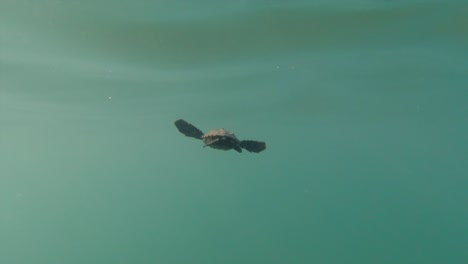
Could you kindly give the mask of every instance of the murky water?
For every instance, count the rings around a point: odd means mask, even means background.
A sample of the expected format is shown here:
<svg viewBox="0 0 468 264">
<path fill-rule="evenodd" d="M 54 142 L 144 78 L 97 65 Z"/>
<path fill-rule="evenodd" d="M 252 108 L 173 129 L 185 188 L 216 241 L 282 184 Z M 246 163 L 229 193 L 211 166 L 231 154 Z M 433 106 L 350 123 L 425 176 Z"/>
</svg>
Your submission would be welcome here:
<svg viewBox="0 0 468 264">
<path fill-rule="evenodd" d="M 47 1 L 1 0 L 0 13 L 0 263 L 16 264 L 91 263 L 466 263 L 468 259 L 467 165 L 468 133 L 468 8 L 462 1 L 287 1 L 78 1 Z M 204 131 L 224 126 L 242 139 L 266 140 L 268 149 L 260 154 L 228 152 L 202 148 L 202 142 L 182 136 L 172 123 L 182 117 Z"/>
</svg>

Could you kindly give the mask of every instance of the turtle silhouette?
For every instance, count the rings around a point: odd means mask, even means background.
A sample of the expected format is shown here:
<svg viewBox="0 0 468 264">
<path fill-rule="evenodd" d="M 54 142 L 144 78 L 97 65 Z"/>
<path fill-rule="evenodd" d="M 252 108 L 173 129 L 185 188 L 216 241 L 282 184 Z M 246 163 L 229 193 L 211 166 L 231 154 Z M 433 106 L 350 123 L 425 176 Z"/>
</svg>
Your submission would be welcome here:
<svg viewBox="0 0 468 264">
<path fill-rule="evenodd" d="M 189 137 L 195 138 L 203 141 L 205 144 L 203 147 L 207 146 L 215 149 L 226 150 L 233 149 L 240 153 L 242 152 L 242 149 L 252 152 L 258 153 L 266 149 L 266 144 L 265 142 L 250 140 L 239 140 L 233 133 L 226 130 L 222 128 L 218 129 L 212 130 L 205 134 L 193 125 L 181 119 L 177 119 L 174 123 L 178 130 L 183 134 Z"/>
</svg>

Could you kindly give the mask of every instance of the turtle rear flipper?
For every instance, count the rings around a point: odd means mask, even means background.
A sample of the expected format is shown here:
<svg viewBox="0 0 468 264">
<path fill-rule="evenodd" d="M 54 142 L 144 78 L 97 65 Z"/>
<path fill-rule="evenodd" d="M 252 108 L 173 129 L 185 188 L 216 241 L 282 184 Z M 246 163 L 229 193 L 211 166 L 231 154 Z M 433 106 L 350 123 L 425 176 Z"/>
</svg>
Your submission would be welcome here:
<svg viewBox="0 0 468 264">
<path fill-rule="evenodd" d="M 240 141 L 240 146 L 250 152 L 253 152 L 258 153 L 266 149 L 266 143 L 264 142 L 249 140 L 242 140 L 244 141 Z"/>
<path fill-rule="evenodd" d="M 192 137 L 198 139 L 202 139 L 203 134 L 204 133 L 191 124 L 185 121 L 185 120 L 180 119 L 175 121 L 175 125 L 180 132 L 185 135 L 189 137 Z"/>
<path fill-rule="evenodd" d="M 235 150 L 239 153 L 242 153 L 242 150 L 240 146 L 238 145 L 234 145 L 233 148 Z"/>
</svg>

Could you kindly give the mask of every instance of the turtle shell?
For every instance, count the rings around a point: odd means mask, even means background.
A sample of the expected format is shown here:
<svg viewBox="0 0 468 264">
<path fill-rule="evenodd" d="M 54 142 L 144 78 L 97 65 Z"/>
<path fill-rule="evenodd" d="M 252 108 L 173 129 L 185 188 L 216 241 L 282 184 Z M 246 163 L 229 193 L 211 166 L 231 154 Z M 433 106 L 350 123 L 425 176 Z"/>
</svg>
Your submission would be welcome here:
<svg viewBox="0 0 468 264">
<path fill-rule="evenodd" d="M 235 135 L 234 134 L 234 133 L 228 131 L 222 128 L 220 129 L 212 130 L 202 136 L 202 138 L 203 140 L 216 139 L 224 138 L 233 140 L 239 143 L 239 141 Z"/>
<path fill-rule="evenodd" d="M 226 150 L 234 148 L 238 151 L 241 151 L 239 146 L 240 142 L 237 138 L 233 133 L 221 128 L 222 129 L 212 130 L 210 131 L 201 137 L 204 142 L 205 146 L 209 146 L 216 149 L 221 149 Z"/>
</svg>

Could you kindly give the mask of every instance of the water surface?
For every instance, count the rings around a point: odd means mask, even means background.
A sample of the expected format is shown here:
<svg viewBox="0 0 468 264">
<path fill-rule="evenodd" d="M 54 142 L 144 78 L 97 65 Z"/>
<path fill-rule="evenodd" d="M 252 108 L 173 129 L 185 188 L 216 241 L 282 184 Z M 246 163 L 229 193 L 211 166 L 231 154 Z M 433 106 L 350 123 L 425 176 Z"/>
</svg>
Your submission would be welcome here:
<svg viewBox="0 0 468 264">
<path fill-rule="evenodd" d="M 0 243 L 0 264 L 98 263 L 466 263 L 468 238 L 467 187 L 468 111 L 468 32 L 467 5 L 460 1 L 287 1 L 84 1 L 51 1 L 1 0 L 0 5 Z M 234 131 L 239 138 L 266 140 L 268 149 L 260 154 L 225 152 L 202 148 L 202 143 L 179 134 L 172 123 L 182 117 L 205 131 L 221 127 Z"/>
</svg>

